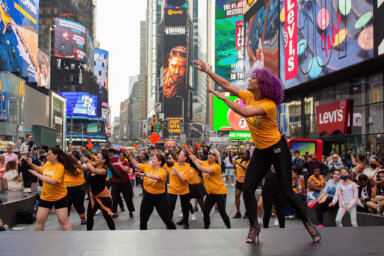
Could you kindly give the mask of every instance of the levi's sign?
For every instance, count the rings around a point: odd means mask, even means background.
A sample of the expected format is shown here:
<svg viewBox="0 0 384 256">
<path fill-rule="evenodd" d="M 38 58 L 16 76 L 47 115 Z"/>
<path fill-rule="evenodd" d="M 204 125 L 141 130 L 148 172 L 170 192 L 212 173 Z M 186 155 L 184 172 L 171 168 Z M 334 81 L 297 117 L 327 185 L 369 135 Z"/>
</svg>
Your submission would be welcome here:
<svg viewBox="0 0 384 256">
<path fill-rule="evenodd" d="M 318 134 L 320 135 L 324 132 L 331 134 L 336 131 L 339 131 L 345 134 L 347 133 L 348 123 L 351 105 L 351 100 L 344 100 L 342 101 L 336 102 L 329 104 L 324 105 L 316 107 L 317 114 Z"/>
<path fill-rule="evenodd" d="M 285 0 L 285 15 L 286 19 L 285 26 L 284 38 L 285 42 L 284 46 L 285 50 L 285 80 L 292 79 L 298 75 L 298 64 L 297 47 L 298 43 L 297 34 L 297 5 L 298 1 L 294 0 Z"/>
</svg>

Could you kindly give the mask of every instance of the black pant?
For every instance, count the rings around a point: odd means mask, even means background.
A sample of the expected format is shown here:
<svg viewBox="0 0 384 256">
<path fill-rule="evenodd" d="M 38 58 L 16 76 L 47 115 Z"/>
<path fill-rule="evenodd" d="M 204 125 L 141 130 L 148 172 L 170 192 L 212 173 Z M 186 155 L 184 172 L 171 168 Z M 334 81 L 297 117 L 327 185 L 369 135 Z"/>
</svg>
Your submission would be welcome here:
<svg viewBox="0 0 384 256">
<path fill-rule="evenodd" d="M 109 213 L 103 209 L 95 199 L 94 200 L 94 207 L 92 207 L 92 204 L 90 199 L 89 202 L 87 210 L 87 230 L 92 230 L 93 228 L 94 223 L 94 219 L 93 219 L 95 215 L 97 210 L 100 209 L 102 212 L 104 219 L 105 219 L 110 230 L 115 230 L 115 225 L 111 215 L 107 214 Z M 100 199 L 103 205 L 109 208 L 113 207 L 112 206 L 112 202 L 111 198 L 107 197 L 100 198 Z"/>
<path fill-rule="evenodd" d="M 32 182 L 36 182 L 37 181 L 35 177 L 34 179 L 35 176 L 34 176 L 27 170 L 31 169 L 28 164 L 26 160 L 22 159 L 21 161 L 21 165 L 20 166 L 23 180 L 24 186 L 24 188 L 31 188 L 31 186 Z"/>
<path fill-rule="evenodd" d="M 210 214 L 211 210 L 215 204 L 217 202 L 218 210 L 227 228 L 230 228 L 230 221 L 228 216 L 226 212 L 226 195 L 224 194 L 208 194 L 206 197 L 203 207 L 204 223 L 204 229 L 208 229 L 210 225 Z"/>
<path fill-rule="evenodd" d="M 255 195 L 255 191 L 258 185 L 273 164 L 278 180 L 280 189 L 285 197 L 294 209 L 299 218 L 301 218 L 304 224 L 308 222 L 307 207 L 294 192 L 292 188 L 291 159 L 290 150 L 285 139 L 283 137 L 279 142 L 268 148 L 262 150 L 255 148 L 250 161 L 245 177 L 243 194 L 245 207 L 249 217 L 250 225 L 258 225 L 258 221 L 255 221 L 257 217 L 257 201 Z"/>
<path fill-rule="evenodd" d="M 188 224 L 189 216 L 189 209 L 190 195 L 188 194 L 184 194 L 186 195 L 180 195 L 180 198 L 183 215 L 183 219 L 186 224 Z M 172 194 L 168 194 L 168 199 L 171 217 L 172 219 L 177 199 L 178 195 Z"/>
<path fill-rule="evenodd" d="M 72 205 L 74 206 L 78 214 L 82 214 L 85 213 L 84 202 L 85 194 L 84 185 L 79 185 L 81 186 L 67 187 L 68 194 L 67 192 L 68 202 L 68 216 L 70 216 L 70 213 Z"/>
<path fill-rule="evenodd" d="M 264 228 L 268 228 L 272 210 L 272 207 L 274 204 L 280 227 L 283 228 L 285 227 L 284 208 L 284 200 L 281 192 L 279 188 L 278 181 L 276 175 L 269 171 L 266 175 L 262 193 L 263 202 L 264 214 L 263 220 Z"/>
<path fill-rule="evenodd" d="M 323 203 L 316 205 L 315 209 L 316 211 L 316 218 L 319 224 L 323 224 L 323 217 L 324 213 L 328 211 L 329 210 L 334 209 L 334 207 L 329 207 L 328 205 L 332 202 L 333 198 L 334 197 L 328 196 L 326 200 Z"/>
<path fill-rule="evenodd" d="M 177 229 L 174 223 L 172 220 L 167 200 L 167 197 L 165 193 L 161 194 L 153 194 L 149 193 L 144 190 L 140 210 L 140 230 L 147 230 L 147 223 L 152 213 L 154 208 L 155 208 L 162 220 L 166 225 L 168 229 Z"/>
<path fill-rule="evenodd" d="M 135 210 L 134 205 L 132 200 L 133 194 L 131 183 L 132 182 L 128 181 L 123 183 L 118 183 L 112 182 L 112 186 L 111 193 L 113 201 L 113 205 L 112 210 L 115 214 L 117 211 L 117 206 L 119 199 L 121 200 L 120 192 L 121 193 L 122 193 L 127 206 L 129 212 L 134 212 Z"/>
</svg>

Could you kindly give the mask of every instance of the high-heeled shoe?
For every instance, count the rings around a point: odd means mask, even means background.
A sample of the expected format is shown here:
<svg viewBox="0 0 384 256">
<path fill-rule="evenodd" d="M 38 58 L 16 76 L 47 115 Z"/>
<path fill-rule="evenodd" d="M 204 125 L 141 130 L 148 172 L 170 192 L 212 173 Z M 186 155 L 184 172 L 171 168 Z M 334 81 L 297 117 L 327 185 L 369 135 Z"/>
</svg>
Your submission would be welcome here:
<svg viewBox="0 0 384 256">
<path fill-rule="evenodd" d="M 319 241 L 320 243 L 321 237 L 321 236 L 317 229 L 309 222 L 308 221 L 305 225 L 305 227 L 312 238 L 314 242 L 318 243 Z"/>
<path fill-rule="evenodd" d="M 246 240 L 246 243 L 257 243 L 259 242 L 260 226 L 258 225 L 256 226 L 251 226 L 249 232 L 248 236 Z"/>
</svg>

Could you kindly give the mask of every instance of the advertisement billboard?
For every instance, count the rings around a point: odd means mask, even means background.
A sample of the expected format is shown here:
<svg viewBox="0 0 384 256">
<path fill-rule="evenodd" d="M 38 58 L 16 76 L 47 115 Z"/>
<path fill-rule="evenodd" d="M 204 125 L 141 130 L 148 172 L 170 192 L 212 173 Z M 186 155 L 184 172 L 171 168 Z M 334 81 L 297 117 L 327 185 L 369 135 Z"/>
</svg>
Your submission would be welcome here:
<svg viewBox="0 0 384 256">
<path fill-rule="evenodd" d="M 241 89 L 245 89 L 244 80 L 244 34 L 243 9 L 243 0 L 216 0 L 215 7 L 215 72 L 229 81 L 235 86 Z M 221 90 L 221 88 L 216 87 L 216 89 Z"/>
<path fill-rule="evenodd" d="M 279 55 L 279 25 L 279 0 L 270 0 L 266 1 L 259 1 L 251 11 L 247 14 L 245 22 L 245 76 L 247 79 L 254 68 L 265 68 L 269 70 L 275 75 L 279 75 L 279 65 L 278 61 Z"/>
<path fill-rule="evenodd" d="M 94 50 L 94 65 L 95 63 L 94 69 L 94 73 L 97 79 L 97 82 L 99 86 L 99 90 L 103 89 L 104 87 L 107 91 L 108 89 L 108 67 L 109 55 L 108 51 L 96 48 Z"/>
<path fill-rule="evenodd" d="M 91 37 L 87 31 L 86 36 L 86 63 L 91 70 L 93 70 L 95 65 L 94 58 L 94 42 L 92 38 Z"/>
<path fill-rule="evenodd" d="M 89 93 L 79 92 L 59 92 L 57 93 L 66 99 L 66 110 L 67 108 L 66 115 L 71 117 L 72 113 L 75 116 L 79 116 L 96 117 L 97 115 L 97 96 L 91 95 Z"/>
<path fill-rule="evenodd" d="M 258 0 L 244 0 L 244 14 L 246 14 L 250 9 L 250 8 L 258 2 Z M 261 1 L 263 0 L 259 0 L 259 2 Z"/>
<path fill-rule="evenodd" d="M 165 3 L 165 8 L 168 9 L 186 8 L 187 8 L 187 0 L 166 0 Z"/>
<path fill-rule="evenodd" d="M 182 118 L 184 114 L 189 113 L 187 112 L 188 100 L 188 94 L 187 81 L 186 77 L 187 73 L 187 60 L 188 52 L 187 54 L 186 29 L 186 9 L 165 9 L 164 26 L 164 33 L 163 72 L 163 88 L 164 110 L 165 118 Z"/>
<path fill-rule="evenodd" d="M 381 27 L 384 23 L 384 1 L 382 0 L 378 0 L 377 3 L 374 14 L 374 27 L 377 28 Z M 379 55 L 384 54 L 384 29 L 375 29 L 375 51 L 376 55 Z"/>
<path fill-rule="evenodd" d="M 39 67 L 38 76 L 38 80 L 37 84 L 39 87 L 43 87 L 49 89 L 50 87 L 50 72 L 51 68 L 50 63 L 50 56 L 39 49 L 38 51 Z"/>
<path fill-rule="evenodd" d="M 28 78 L 28 81 L 33 82 L 38 82 L 38 76 L 39 63 L 38 56 L 38 29 L 39 7 L 39 0 L 0 0 L 0 54 L 0 71 L 7 71 L 19 73 L 21 77 Z"/>
<path fill-rule="evenodd" d="M 240 116 L 231 109 L 221 100 L 214 96 L 214 112 L 213 116 L 214 130 L 219 131 L 249 131 L 249 128 L 244 117 Z M 232 101 L 233 101 L 240 105 L 245 106 L 244 102 L 241 99 L 234 96 L 227 97 Z"/>
<path fill-rule="evenodd" d="M 309 0 L 302 2 L 287 0 L 282 0 L 280 4 L 280 77 L 286 89 L 308 81 L 331 73 L 370 58 L 374 57 L 374 34 L 372 22 L 373 6 L 372 1 L 348 0 L 325 0 L 321 1 Z"/>
<path fill-rule="evenodd" d="M 55 42 L 54 55 L 55 57 L 66 58 L 75 60 L 80 61 L 84 63 L 86 62 L 86 28 L 82 25 L 78 23 L 68 20 L 57 18 L 55 20 Z"/>
</svg>

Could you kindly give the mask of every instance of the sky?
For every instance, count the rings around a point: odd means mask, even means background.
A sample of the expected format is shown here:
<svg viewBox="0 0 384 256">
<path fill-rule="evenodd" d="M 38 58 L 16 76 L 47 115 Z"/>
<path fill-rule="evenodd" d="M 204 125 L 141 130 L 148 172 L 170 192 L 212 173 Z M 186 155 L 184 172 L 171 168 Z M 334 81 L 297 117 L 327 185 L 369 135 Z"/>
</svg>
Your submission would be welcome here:
<svg viewBox="0 0 384 256">
<path fill-rule="evenodd" d="M 100 48 L 109 51 L 109 102 L 112 114 L 112 118 L 119 116 L 120 110 L 120 103 L 128 97 L 129 76 L 139 75 L 140 41 L 140 21 L 146 19 L 146 0 L 135 1 L 119 0 L 97 0 L 96 38 L 100 41 Z"/>
</svg>

